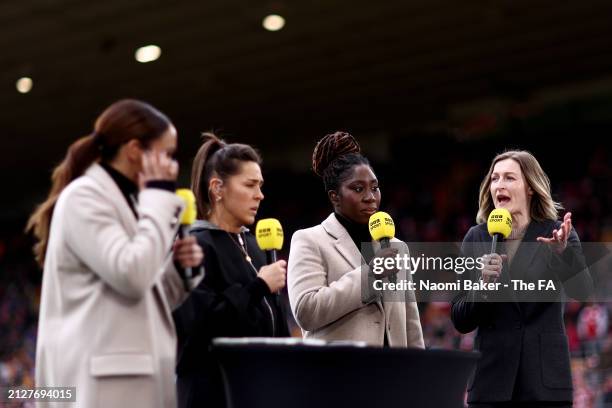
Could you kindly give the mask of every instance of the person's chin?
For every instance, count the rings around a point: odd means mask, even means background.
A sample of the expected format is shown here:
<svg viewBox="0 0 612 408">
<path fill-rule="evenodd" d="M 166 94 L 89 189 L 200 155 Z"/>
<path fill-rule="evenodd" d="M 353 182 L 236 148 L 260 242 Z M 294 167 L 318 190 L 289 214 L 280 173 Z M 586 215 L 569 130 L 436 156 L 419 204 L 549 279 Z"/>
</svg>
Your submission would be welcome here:
<svg viewBox="0 0 612 408">
<path fill-rule="evenodd" d="M 363 224 L 367 225 L 369 223 L 370 215 L 362 212 L 363 213 L 359 213 L 357 217 L 355 217 L 355 221 L 359 223 L 359 224 Z"/>
<path fill-rule="evenodd" d="M 250 215 L 246 216 L 243 220 L 243 225 L 250 225 L 254 224 L 255 220 L 256 214 L 254 215 Z"/>
</svg>

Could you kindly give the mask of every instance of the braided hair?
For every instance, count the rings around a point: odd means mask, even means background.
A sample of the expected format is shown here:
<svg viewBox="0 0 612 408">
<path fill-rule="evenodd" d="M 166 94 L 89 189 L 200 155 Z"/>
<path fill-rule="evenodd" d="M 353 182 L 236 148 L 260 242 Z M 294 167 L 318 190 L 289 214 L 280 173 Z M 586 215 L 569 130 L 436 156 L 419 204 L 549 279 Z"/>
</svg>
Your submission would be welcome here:
<svg viewBox="0 0 612 408">
<path fill-rule="evenodd" d="M 350 177 L 351 170 L 356 166 L 361 165 L 370 165 L 368 159 L 361 154 L 361 149 L 355 138 L 347 132 L 338 131 L 323 137 L 315 146 L 312 157 L 312 167 L 314 172 L 323 179 L 325 191 L 338 191 L 339 187 L 344 181 Z"/>
</svg>

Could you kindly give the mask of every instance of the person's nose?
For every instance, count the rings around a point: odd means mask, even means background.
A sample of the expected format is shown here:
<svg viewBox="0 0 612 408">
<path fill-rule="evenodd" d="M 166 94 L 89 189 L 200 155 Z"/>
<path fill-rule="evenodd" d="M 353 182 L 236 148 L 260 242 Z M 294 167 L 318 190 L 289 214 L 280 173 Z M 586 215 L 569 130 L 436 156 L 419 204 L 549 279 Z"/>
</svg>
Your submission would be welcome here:
<svg viewBox="0 0 612 408">
<path fill-rule="evenodd" d="M 261 201 L 264 199 L 264 195 L 260 187 L 258 187 L 257 190 L 255 197 L 256 200 Z"/>
<path fill-rule="evenodd" d="M 375 197 L 374 193 L 370 190 L 368 190 L 368 191 L 364 196 L 363 201 L 366 202 L 371 202 L 375 201 Z"/>
</svg>

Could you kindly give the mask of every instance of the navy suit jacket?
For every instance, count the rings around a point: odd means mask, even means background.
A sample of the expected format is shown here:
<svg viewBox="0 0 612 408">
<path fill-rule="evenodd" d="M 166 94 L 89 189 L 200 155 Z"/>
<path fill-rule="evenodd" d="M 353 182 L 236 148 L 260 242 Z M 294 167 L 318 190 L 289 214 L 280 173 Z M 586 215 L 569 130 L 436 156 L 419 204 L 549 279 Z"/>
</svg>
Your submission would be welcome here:
<svg viewBox="0 0 612 408">
<path fill-rule="evenodd" d="M 572 401 L 572 382 L 569 351 L 563 316 L 565 295 L 581 300 L 589 295 L 593 287 L 592 280 L 585 261 L 577 234 L 573 229 L 568 239 L 568 248 L 559 256 L 546 245 L 537 242 L 538 236 L 551 237 L 553 228 L 560 228 L 560 221 L 549 221 L 537 222 L 532 220 L 510 266 L 504 263 L 500 280 L 502 284 L 509 284 L 509 288 L 483 295 L 482 291 L 461 292 L 452 302 L 451 317 L 456 329 L 463 334 L 478 329 L 474 347 L 481 352 L 482 356 L 468 385 L 468 402 L 529 401 Z M 491 252 L 491 238 L 488 233 L 486 223 L 471 228 L 465 236 L 462 246 L 462 255 L 478 257 Z M 512 291 L 511 278 L 537 283 L 539 279 L 552 281 L 557 290 L 532 292 L 532 294 Z M 470 279 L 477 280 L 481 276 L 478 270 L 470 270 Z M 502 243 L 497 253 L 504 253 L 505 249 Z M 536 292 L 539 299 L 532 298 Z"/>
</svg>

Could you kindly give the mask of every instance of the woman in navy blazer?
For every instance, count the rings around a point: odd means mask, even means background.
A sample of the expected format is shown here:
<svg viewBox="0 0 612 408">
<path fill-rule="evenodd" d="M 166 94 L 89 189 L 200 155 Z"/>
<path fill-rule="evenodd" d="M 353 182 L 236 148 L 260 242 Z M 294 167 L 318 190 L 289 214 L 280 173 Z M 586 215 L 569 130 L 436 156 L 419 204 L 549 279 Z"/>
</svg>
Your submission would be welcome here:
<svg viewBox="0 0 612 408">
<path fill-rule="evenodd" d="M 525 151 L 509 151 L 495 157 L 488 172 L 481 185 L 477 220 L 480 224 L 471 228 L 465 236 L 462 247 L 462 255 L 476 258 L 484 255 L 483 269 L 470 271 L 472 280 L 502 283 L 499 291 L 465 291 L 453 300 L 451 315 L 455 328 L 463 334 L 478 329 L 474 347 L 481 352 L 482 356 L 468 385 L 468 402 L 471 407 L 555 407 L 572 405 L 572 382 L 568 343 L 563 321 L 563 300 L 565 295 L 578 299 L 586 298 L 592 289 L 592 280 L 586 265 L 577 233 L 572 228 L 571 213 L 566 213 L 562 221 L 557 220 L 561 205 L 552 200 L 548 178 L 533 155 Z M 491 238 L 487 231 L 486 218 L 494 208 L 507 208 L 514 219 L 512 233 L 499 248 L 500 254 L 490 254 Z M 521 280 L 526 283 L 535 283 L 536 291 L 514 291 L 511 280 Z M 554 285 L 546 290 L 537 290 L 539 280 Z"/>
</svg>

